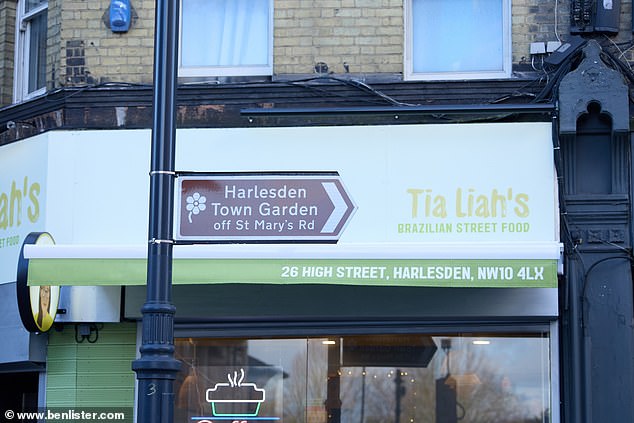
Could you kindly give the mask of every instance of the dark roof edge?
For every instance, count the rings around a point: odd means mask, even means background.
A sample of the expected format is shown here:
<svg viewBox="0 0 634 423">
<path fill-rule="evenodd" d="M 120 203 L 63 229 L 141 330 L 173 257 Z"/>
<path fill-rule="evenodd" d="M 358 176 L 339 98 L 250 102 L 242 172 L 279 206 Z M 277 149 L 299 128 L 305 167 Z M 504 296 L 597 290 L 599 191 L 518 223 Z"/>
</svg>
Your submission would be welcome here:
<svg viewBox="0 0 634 423">
<path fill-rule="evenodd" d="M 550 103 L 535 103 L 536 95 L 544 87 L 536 79 L 518 79 L 486 81 L 462 81 L 448 82 L 408 81 L 377 83 L 370 86 L 358 80 L 343 80 L 339 78 L 313 78 L 307 81 L 267 82 L 240 82 L 224 84 L 201 84 L 179 85 L 177 92 L 178 115 L 177 124 L 181 127 L 248 127 L 254 124 L 244 113 L 258 115 L 256 124 L 264 126 L 299 126 L 303 125 L 350 124 L 349 115 L 363 115 L 368 118 L 356 117 L 359 124 L 396 123 L 390 120 L 396 111 L 403 118 L 399 123 L 420 122 L 420 115 L 427 115 L 427 119 L 446 119 L 446 115 L 498 113 L 500 119 L 506 119 L 505 113 L 549 113 Z M 55 129 L 132 129 L 152 127 L 153 86 L 111 82 L 95 86 L 58 89 L 32 99 L 0 109 L 0 145 Z M 309 122 L 303 119 L 315 114 L 321 116 L 318 122 Z M 435 112 L 443 116 L 432 117 Z"/>
</svg>

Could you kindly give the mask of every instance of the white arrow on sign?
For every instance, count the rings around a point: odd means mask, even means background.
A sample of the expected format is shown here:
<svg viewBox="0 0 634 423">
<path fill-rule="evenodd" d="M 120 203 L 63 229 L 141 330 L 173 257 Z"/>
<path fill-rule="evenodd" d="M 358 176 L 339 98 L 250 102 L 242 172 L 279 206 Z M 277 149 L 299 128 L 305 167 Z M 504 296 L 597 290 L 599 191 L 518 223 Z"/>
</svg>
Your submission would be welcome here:
<svg viewBox="0 0 634 423">
<path fill-rule="evenodd" d="M 321 230 L 321 233 L 334 233 L 338 224 L 342 220 L 344 215 L 348 209 L 348 207 L 336 184 L 332 182 L 321 182 L 324 188 L 334 206 L 334 208 L 331 214 Z"/>
</svg>

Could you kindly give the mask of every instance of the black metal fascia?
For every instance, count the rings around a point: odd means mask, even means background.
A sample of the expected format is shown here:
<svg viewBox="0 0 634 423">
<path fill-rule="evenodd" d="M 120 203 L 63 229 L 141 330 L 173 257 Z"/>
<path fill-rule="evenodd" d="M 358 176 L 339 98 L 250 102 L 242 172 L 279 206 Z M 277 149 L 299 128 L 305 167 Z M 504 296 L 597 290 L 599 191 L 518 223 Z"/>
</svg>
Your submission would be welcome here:
<svg viewBox="0 0 634 423">
<path fill-rule="evenodd" d="M 353 115 L 425 115 L 448 114 L 479 114 L 483 115 L 505 113 L 538 114 L 553 114 L 557 108 L 554 103 L 531 103 L 527 104 L 474 104 L 470 105 L 464 104 L 442 105 L 396 106 L 387 107 L 383 106 L 370 106 L 321 108 L 317 107 L 309 108 L 247 108 L 240 111 L 241 116 L 249 117 L 303 116 L 330 116 Z"/>
</svg>

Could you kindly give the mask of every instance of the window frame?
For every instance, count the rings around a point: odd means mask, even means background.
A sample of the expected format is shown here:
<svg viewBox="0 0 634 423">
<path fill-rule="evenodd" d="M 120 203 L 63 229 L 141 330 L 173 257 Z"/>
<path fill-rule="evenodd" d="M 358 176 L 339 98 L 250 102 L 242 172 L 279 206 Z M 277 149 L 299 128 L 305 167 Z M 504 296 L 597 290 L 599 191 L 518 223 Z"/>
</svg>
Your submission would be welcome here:
<svg viewBox="0 0 634 423">
<path fill-rule="evenodd" d="M 183 26 L 183 0 L 179 0 L 181 13 L 179 17 L 178 38 L 179 47 L 178 52 L 178 77 L 190 78 L 205 77 L 260 76 L 271 76 L 273 73 L 273 38 L 274 30 L 273 26 L 274 0 L 268 0 L 268 14 L 267 53 L 268 64 L 261 66 L 250 65 L 238 66 L 182 66 L 182 34 L 181 30 Z"/>
<path fill-rule="evenodd" d="M 22 101 L 45 94 L 47 89 L 45 80 L 44 86 L 33 91 L 29 91 L 30 68 L 29 64 L 31 33 L 31 27 L 33 19 L 44 12 L 48 12 L 48 0 L 26 12 L 27 0 L 19 0 L 16 12 L 16 41 L 14 75 L 14 102 Z M 46 69 L 46 62 L 44 66 Z"/>
<path fill-rule="evenodd" d="M 502 34 L 503 40 L 502 65 L 502 69 L 494 71 L 462 71 L 454 72 L 450 71 L 444 72 L 415 72 L 413 68 L 414 59 L 413 27 L 414 23 L 413 10 L 413 0 L 406 0 L 404 3 L 404 80 L 461 80 L 484 79 L 503 79 L 511 77 L 512 57 L 512 53 L 511 49 L 512 43 L 511 37 L 512 31 L 512 27 L 511 6 L 512 0 L 502 0 L 503 26 Z"/>
</svg>

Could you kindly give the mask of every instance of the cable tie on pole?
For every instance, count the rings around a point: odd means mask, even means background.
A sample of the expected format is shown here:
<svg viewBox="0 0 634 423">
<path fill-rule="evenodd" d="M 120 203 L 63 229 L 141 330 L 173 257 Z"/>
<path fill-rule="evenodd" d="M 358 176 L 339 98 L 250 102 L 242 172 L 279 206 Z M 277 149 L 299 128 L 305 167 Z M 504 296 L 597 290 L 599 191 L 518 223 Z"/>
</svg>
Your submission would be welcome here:
<svg viewBox="0 0 634 423">
<path fill-rule="evenodd" d="M 176 242 L 173 240 L 162 240 L 154 238 L 153 238 L 148 241 L 149 244 L 173 244 Z"/>
<path fill-rule="evenodd" d="M 176 172 L 175 171 L 161 170 L 152 170 L 154 171 L 150 171 L 149 174 L 151 176 L 159 174 L 163 174 L 176 176 Z"/>
</svg>

